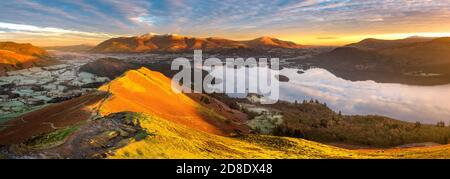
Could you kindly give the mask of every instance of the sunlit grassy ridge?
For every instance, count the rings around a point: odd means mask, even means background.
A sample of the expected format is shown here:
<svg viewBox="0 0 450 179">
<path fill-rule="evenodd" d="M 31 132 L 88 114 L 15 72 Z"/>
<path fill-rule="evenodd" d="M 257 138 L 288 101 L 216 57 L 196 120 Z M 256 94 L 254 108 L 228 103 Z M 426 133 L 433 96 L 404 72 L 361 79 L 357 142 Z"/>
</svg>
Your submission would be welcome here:
<svg viewBox="0 0 450 179">
<path fill-rule="evenodd" d="M 248 135 L 237 137 L 224 137 L 200 131 L 181 125 L 177 124 L 155 116 L 142 115 L 138 115 L 138 119 L 142 128 L 146 130 L 149 135 L 143 140 L 131 143 L 124 147 L 119 149 L 107 158 L 113 159 L 128 158 L 168 158 L 175 159 L 186 158 L 190 159 L 213 158 L 221 159 L 219 158 L 232 159 L 236 158 L 259 159 L 285 158 L 302 159 L 341 158 L 359 158 L 365 159 L 388 158 L 449 158 L 450 154 L 450 146 L 447 145 L 443 146 L 400 149 L 378 150 L 352 150 L 335 147 L 297 138 L 267 136 L 263 135 Z"/>
<path fill-rule="evenodd" d="M 47 65 L 56 64 L 57 62 L 56 60 L 51 58 L 50 56 L 45 50 L 30 44 L 23 44 L 11 42 L 0 42 L 0 76 L 5 75 L 7 71 L 29 68 L 33 66 L 43 66 Z"/>
<path fill-rule="evenodd" d="M 235 138 L 218 136 L 179 125 L 158 117 L 142 115 L 139 120 L 141 125 L 150 135 L 143 140 L 132 143 L 116 151 L 114 156 L 109 156 L 109 158 L 364 158 L 365 156 L 349 150 L 342 149 L 300 139 L 280 137 L 262 136 L 252 135 Z"/>
<path fill-rule="evenodd" d="M 144 68 L 136 70 L 131 70 L 127 72 L 122 76 L 99 88 L 102 91 L 108 91 L 111 95 L 103 104 L 100 110 L 101 115 L 105 116 L 109 114 L 125 111 L 140 112 L 162 117 L 166 119 L 205 131 L 215 133 L 220 133 L 215 127 L 204 120 L 200 113 L 201 105 L 182 93 L 175 93 L 171 87 L 171 80 L 160 73 Z"/>
<path fill-rule="evenodd" d="M 44 50 L 38 47 L 36 47 L 30 44 L 22 44 L 11 42 L 0 42 L 0 63 L 7 64 L 15 66 L 19 64 L 28 63 L 35 61 L 39 58 L 44 57 L 48 57 L 48 53 Z"/>
</svg>

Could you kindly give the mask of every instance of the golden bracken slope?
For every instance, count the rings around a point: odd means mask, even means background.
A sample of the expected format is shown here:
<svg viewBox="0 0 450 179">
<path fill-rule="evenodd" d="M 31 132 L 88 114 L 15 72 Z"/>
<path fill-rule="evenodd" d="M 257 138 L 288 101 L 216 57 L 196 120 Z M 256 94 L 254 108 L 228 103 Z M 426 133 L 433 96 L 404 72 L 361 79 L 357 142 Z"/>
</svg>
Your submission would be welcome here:
<svg viewBox="0 0 450 179">
<path fill-rule="evenodd" d="M 108 92 L 112 95 L 106 99 L 101 106 L 100 112 L 102 116 L 125 111 L 140 112 L 157 116 L 200 130 L 216 134 L 225 135 L 240 127 L 233 128 L 232 124 L 228 124 L 222 116 L 214 111 L 205 107 L 185 94 L 181 93 L 175 93 L 172 89 L 171 84 L 171 80 L 159 72 L 152 71 L 146 68 L 141 68 L 137 70 L 131 70 L 127 72 L 122 76 L 99 88 L 99 90 Z"/>
</svg>

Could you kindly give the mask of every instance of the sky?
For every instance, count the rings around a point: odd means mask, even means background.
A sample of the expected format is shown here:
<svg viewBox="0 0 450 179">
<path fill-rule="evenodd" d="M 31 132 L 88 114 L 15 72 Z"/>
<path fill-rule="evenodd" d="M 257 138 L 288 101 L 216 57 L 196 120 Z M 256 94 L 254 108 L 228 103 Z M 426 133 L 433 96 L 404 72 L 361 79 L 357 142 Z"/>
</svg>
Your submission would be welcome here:
<svg viewBox="0 0 450 179">
<path fill-rule="evenodd" d="M 450 0 L 247 0 L 100 0 L 1 0 L 0 5 L 0 41 L 6 41 L 27 42 L 42 46 L 88 44 L 95 44 L 112 37 L 141 35 L 151 32 L 161 34 L 176 34 L 199 37 L 221 37 L 239 40 L 243 40 L 255 38 L 262 36 L 269 36 L 295 42 L 306 45 L 342 45 L 368 38 L 394 39 L 417 35 L 424 36 L 450 36 Z"/>
</svg>

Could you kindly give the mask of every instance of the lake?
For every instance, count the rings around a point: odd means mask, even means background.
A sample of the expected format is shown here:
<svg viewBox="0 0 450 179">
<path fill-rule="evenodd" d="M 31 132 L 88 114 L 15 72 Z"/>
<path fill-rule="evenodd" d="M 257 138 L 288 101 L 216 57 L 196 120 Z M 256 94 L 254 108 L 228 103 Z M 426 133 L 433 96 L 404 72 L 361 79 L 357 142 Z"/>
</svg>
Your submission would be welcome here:
<svg viewBox="0 0 450 179">
<path fill-rule="evenodd" d="M 342 79 L 337 77 L 331 73 L 324 69 L 316 68 L 307 70 L 302 73 L 298 73 L 299 69 L 285 68 L 278 73 L 289 78 L 289 82 L 280 82 L 279 95 L 280 100 L 293 102 L 296 100 L 300 102 L 304 100 L 317 99 L 321 102 L 325 102 L 332 109 L 336 111 L 342 111 L 343 114 L 356 115 L 381 115 L 405 121 L 427 123 L 434 124 L 439 121 L 450 122 L 450 85 L 434 86 L 413 86 L 400 84 L 378 83 L 371 81 L 359 81 L 355 82 Z M 215 70 L 211 72 L 211 75 L 221 78 L 226 83 L 227 78 L 223 78 L 222 73 Z M 252 86 L 257 79 L 256 76 L 247 75 L 247 80 L 252 82 Z M 237 74 L 238 78 L 246 76 L 241 70 L 241 74 Z M 277 72 L 271 71 L 277 74 Z"/>
</svg>

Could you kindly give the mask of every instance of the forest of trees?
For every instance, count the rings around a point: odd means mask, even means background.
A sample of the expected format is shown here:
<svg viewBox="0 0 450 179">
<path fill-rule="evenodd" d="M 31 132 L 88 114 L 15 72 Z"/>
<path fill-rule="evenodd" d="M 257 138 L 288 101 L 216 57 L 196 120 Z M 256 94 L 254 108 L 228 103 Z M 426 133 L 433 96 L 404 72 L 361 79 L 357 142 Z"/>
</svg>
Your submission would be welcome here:
<svg viewBox="0 0 450 179">
<path fill-rule="evenodd" d="M 271 108 L 281 112 L 283 116 L 283 123 L 273 129 L 273 135 L 284 136 L 297 137 L 320 142 L 338 143 L 374 147 L 392 147 L 407 144 L 416 143 L 431 142 L 443 144 L 447 144 L 450 136 L 450 127 L 446 127 L 445 122 L 440 122 L 435 125 L 405 122 L 381 116 L 371 115 L 367 116 L 353 115 L 355 116 L 345 115 L 340 112 L 334 112 L 324 103 L 312 99 L 299 102 L 297 101 L 293 103 L 281 102 L 271 105 L 265 105 L 266 108 Z"/>
</svg>

